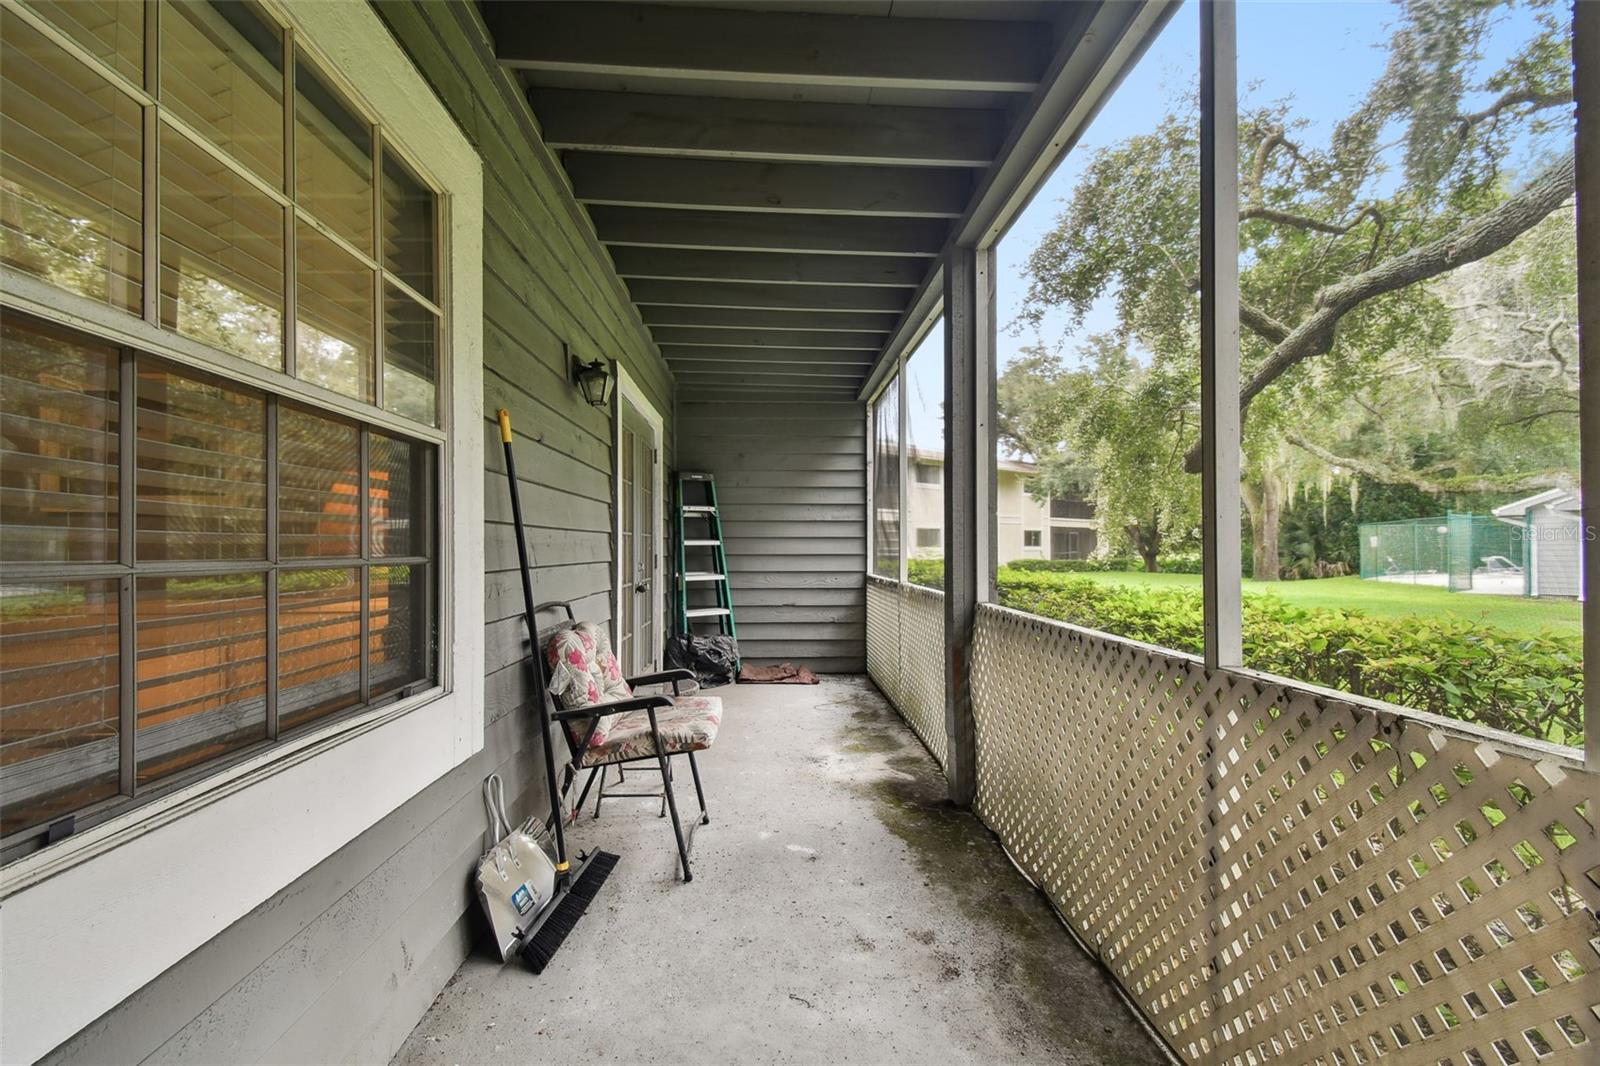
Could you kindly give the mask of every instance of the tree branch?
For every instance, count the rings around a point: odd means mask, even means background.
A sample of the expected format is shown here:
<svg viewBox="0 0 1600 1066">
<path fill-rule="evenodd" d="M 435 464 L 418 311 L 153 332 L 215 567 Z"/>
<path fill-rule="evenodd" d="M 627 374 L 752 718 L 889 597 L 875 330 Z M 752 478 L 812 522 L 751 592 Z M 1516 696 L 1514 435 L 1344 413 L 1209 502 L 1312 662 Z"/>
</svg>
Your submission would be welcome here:
<svg viewBox="0 0 1600 1066">
<path fill-rule="evenodd" d="M 1472 127 L 1482 122 L 1496 118 L 1507 109 L 1522 105 L 1532 105 L 1530 111 L 1573 103 L 1573 93 L 1569 90 L 1546 93 L 1530 88 L 1508 90 L 1483 110 L 1460 116 L 1461 131 L 1463 135 Z"/>
<path fill-rule="evenodd" d="M 1570 485 L 1570 476 L 1554 472 L 1501 477 L 1487 476 L 1448 478 L 1440 481 L 1425 477 L 1415 471 L 1393 467 L 1377 461 L 1337 455 L 1295 433 L 1284 436 L 1288 442 L 1329 464 L 1370 477 L 1387 484 L 1405 484 L 1431 494 L 1440 495 L 1455 492 L 1521 492 Z"/>
<path fill-rule="evenodd" d="M 1362 272 L 1320 289 L 1314 300 L 1314 310 L 1285 337 L 1240 391 L 1241 415 L 1255 396 L 1295 365 L 1331 350 L 1340 320 L 1358 306 L 1374 298 L 1438 276 L 1504 248 L 1570 198 L 1575 188 L 1574 158 L 1570 154 L 1537 177 L 1521 192 L 1442 238 L 1393 257 Z M 1190 473 L 1200 472 L 1201 458 L 1198 445 L 1187 454 L 1185 466 Z"/>
</svg>

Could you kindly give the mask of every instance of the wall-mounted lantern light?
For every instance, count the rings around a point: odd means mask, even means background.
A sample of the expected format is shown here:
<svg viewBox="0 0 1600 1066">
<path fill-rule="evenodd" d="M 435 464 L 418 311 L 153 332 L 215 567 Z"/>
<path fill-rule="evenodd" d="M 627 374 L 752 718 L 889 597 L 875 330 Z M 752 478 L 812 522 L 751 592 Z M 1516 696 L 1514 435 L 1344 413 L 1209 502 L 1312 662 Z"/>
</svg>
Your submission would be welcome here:
<svg viewBox="0 0 1600 1066">
<path fill-rule="evenodd" d="M 606 363 L 599 359 L 586 363 L 579 360 L 569 349 L 571 381 L 577 386 L 589 405 L 599 408 L 608 407 L 614 386 L 615 379 Z"/>
</svg>

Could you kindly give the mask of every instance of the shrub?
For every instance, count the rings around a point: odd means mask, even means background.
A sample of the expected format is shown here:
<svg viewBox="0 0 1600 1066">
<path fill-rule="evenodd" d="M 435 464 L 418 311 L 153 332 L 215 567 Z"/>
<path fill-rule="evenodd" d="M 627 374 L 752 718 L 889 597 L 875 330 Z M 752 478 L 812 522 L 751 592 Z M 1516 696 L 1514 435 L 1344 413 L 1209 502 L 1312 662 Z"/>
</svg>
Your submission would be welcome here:
<svg viewBox="0 0 1600 1066">
<path fill-rule="evenodd" d="M 1549 632 L 1528 638 L 1452 617 L 1371 618 L 1358 611 L 1294 607 L 1272 596 L 1249 596 L 1244 601 L 1244 653 L 1247 666 L 1318 685 L 1528 736 L 1564 743 L 1582 735 L 1581 639 Z M 1102 584 L 1083 578 L 1009 567 L 999 574 L 999 596 L 1006 606 L 1182 651 L 1200 654 L 1203 642 L 1202 598 L 1198 589 L 1158 589 Z"/>
<path fill-rule="evenodd" d="M 910 583 L 937 589 L 944 589 L 944 561 L 940 559 L 907 559 L 907 576 Z"/>
</svg>

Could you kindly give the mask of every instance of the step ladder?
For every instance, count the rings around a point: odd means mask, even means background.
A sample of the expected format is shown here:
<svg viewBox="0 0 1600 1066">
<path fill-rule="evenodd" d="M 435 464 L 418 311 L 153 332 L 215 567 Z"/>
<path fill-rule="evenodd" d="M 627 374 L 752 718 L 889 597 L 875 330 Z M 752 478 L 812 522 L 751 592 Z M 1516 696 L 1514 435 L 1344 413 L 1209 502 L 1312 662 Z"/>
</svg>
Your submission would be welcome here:
<svg viewBox="0 0 1600 1066">
<path fill-rule="evenodd" d="M 710 474 L 679 472 L 676 477 L 674 502 L 677 574 L 677 633 L 690 634 L 695 624 L 707 625 L 715 623 L 719 634 L 737 638 L 729 580 L 727 559 L 714 479 Z M 710 588 L 714 595 L 714 605 L 690 606 L 690 591 L 695 588 Z"/>
</svg>

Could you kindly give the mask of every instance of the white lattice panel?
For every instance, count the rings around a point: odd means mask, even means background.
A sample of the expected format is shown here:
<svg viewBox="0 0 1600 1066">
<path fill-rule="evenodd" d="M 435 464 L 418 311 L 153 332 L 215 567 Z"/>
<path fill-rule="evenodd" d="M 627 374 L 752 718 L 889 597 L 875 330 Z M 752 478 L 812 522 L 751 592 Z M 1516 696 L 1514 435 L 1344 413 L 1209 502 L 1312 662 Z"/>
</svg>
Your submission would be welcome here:
<svg viewBox="0 0 1600 1066">
<path fill-rule="evenodd" d="M 1600 1062 L 1600 851 L 1595 828 L 1596 777 L 1559 750 L 1383 713 L 1286 686 L 1205 671 L 1199 662 L 986 604 L 978 612 L 973 671 L 979 812 L 1180 1053 L 1191 1063 L 1449 1063 L 1459 1066 Z"/>
<path fill-rule="evenodd" d="M 869 576 L 867 591 L 867 658 L 869 675 L 909 724 L 942 767 L 948 751 L 944 720 L 944 623 L 942 592 Z"/>
</svg>

